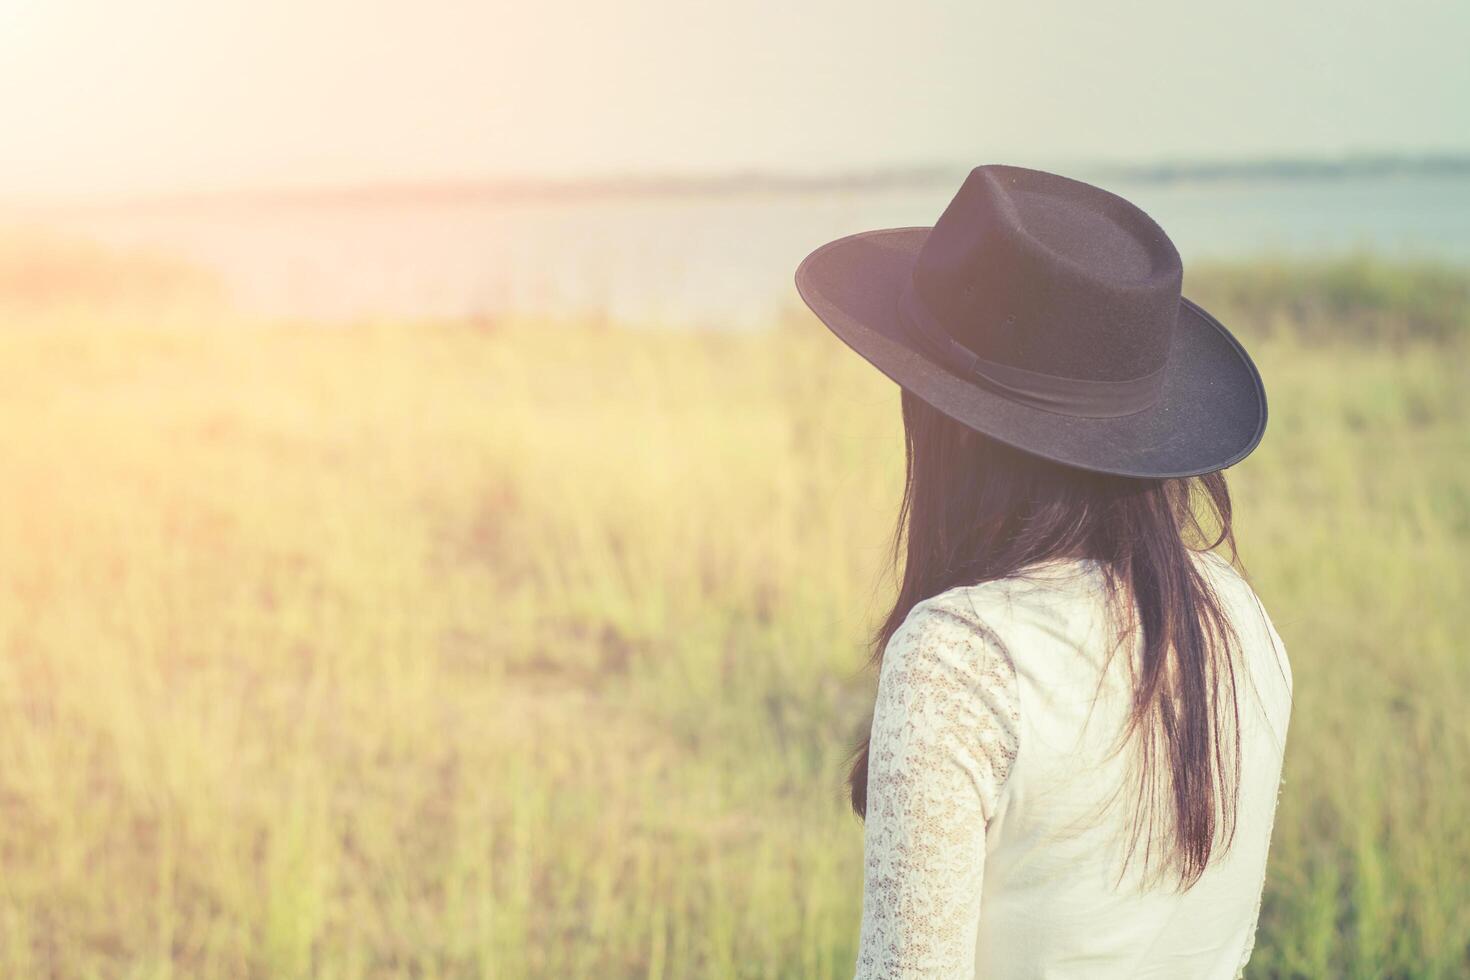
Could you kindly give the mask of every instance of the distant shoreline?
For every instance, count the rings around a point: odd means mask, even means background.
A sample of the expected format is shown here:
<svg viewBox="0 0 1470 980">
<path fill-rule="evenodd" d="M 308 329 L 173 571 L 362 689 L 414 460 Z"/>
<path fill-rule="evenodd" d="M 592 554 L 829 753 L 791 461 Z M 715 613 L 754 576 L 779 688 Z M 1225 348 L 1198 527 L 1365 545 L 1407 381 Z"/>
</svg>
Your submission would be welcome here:
<svg viewBox="0 0 1470 980">
<path fill-rule="evenodd" d="M 1097 168 L 1110 176 L 1137 181 L 1162 183 L 1179 181 L 1318 179 L 1395 176 L 1470 176 L 1470 154 L 1445 154 L 1441 155 L 1368 155 L 1333 158 L 1269 158 L 1239 161 L 1189 161 L 1168 163 L 1115 165 Z"/>
<path fill-rule="evenodd" d="M 954 186 L 968 168 L 937 164 L 847 171 L 819 174 L 754 169 L 722 174 L 633 174 L 557 179 L 525 177 L 388 181 L 315 187 L 282 187 L 135 195 L 45 202 L 0 201 L 0 213 L 33 214 L 252 206 L 340 206 L 402 204 L 504 203 L 733 197 L 868 192 Z M 1150 163 L 1085 163 L 1068 165 L 1065 170 L 1084 179 L 1149 184 L 1286 181 L 1394 177 L 1470 177 L 1470 154 L 1360 154 L 1332 158 L 1278 157 L 1233 161 L 1187 160 Z"/>
</svg>

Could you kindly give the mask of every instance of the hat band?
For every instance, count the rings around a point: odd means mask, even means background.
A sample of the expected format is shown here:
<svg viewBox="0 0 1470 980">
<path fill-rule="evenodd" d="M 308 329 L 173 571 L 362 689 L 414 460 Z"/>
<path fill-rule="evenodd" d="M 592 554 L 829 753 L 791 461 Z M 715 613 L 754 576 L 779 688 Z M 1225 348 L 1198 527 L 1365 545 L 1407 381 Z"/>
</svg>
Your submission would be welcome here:
<svg viewBox="0 0 1470 980">
<path fill-rule="evenodd" d="M 900 318 L 931 356 L 962 377 L 976 382 L 1015 402 L 1058 414 L 1081 417 L 1108 418 L 1129 415 L 1152 407 L 1161 395 L 1167 364 L 1140 378 L 1116 381 L 1067 378 L 1028 370 L 984 359 L 954 339 L 930 311 L 910 283 L 904 290 L 899 301 Z"/>
</svg>

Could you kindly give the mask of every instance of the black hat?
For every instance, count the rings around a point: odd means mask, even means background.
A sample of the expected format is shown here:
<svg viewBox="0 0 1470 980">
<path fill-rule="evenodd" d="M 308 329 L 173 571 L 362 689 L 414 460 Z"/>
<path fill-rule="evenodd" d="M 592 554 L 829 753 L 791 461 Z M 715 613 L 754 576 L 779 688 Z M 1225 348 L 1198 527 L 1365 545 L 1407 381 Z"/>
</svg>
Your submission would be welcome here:
<svg viewBox="0 0 1470 980">
<path fill-rule="evenodd" d="M 1078 180 L 1016 166 L 988 165 L 973 169 L 935 226 L 867 231 L 828 243 L 807 256 L 795 273 L 801 298 L 836 335 L 893 380 L 949 417 L 1023 451 L 1082 469 L 1138 477 L 1183 477 L 1219 470 L 1245 458 L 1261 440 L 1267 419 L 1266 395 L 1257 368 L 1237 340 L 1214 317 L 1181 295 L 1182 265 L 1176 248 L 1153 218 L 1124 198 Z"/>
</svg>

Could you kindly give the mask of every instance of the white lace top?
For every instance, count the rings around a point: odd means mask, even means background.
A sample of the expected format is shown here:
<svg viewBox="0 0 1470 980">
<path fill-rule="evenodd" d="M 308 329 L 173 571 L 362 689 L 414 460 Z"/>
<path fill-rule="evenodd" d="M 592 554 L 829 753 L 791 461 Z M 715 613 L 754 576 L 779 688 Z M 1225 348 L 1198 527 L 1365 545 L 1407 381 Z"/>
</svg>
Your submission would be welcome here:
<svg viewBox="0 0 1470 980">
<path fill-rule="evenodd" d="M 1234 978 L 1240 976 L 1252 950 L 1289 713 L 1291 674 L 1280 638 L 1249 587 L 1223 560 L 1208 554 L 1200 559 L 1241 636 L 1244 671 L 1241 692 L 1242 779 L 1235 841 L 1188 892 L 1144 884 L 1137 861 L 1125 869 L 1122 856 L 1133 811 L 1126 805 L 1107 805 L 1113 793 L 1131 790 L 1132 756 L 1112 750 L 1129 706 L 1128 662 L 1120 653 L 1107 671 L 1101 567 L 1091 560 L 1048 562 L 1031 568 L 1026 576 L 952 590 L 916 605 L 885 651 L 871 731 L 863 907 L 856 975 L 865 978 L 1082 977 Z"/>
</svg>

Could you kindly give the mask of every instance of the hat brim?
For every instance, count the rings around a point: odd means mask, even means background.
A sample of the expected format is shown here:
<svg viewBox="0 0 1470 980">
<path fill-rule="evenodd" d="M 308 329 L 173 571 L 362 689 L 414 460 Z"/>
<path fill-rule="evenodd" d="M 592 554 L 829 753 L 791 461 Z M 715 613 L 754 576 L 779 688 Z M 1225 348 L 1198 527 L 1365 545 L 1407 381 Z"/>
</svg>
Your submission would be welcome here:
<svg viewBox="0 0 1470 980">
<path fill-rule="evenodd" d="M 1266 395 L 1258 369 L 1226 327 L 1189 300 L 1182 300 L 1161 395 L 1152 407 L 1126 416 L 1102 418 L 1068 416 L 1025 405 L 956 375 L 923 353 L 921 346 L 908 336 L 897 313 L 898 301 L 930 228 L 916 227 L 868 231 L 830 242 L 810 254 L 796 270 L 796 286 L 805 304 L 845 343 L 891 379 L 955 421 L 1023 451 L 1081 469 L 1133 477 L 1164 478 L 1194 476 L 1226 468 L 1246 457 L 1261 442 L 1267 419 Z"/>
</svg>

